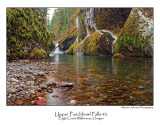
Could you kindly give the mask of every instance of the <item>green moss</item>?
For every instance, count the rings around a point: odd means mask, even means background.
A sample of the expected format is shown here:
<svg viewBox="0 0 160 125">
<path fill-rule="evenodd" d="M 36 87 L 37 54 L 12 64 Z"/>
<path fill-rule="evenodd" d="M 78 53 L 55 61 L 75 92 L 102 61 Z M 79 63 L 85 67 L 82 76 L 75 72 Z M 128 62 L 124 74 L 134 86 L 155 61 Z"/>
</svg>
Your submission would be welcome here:
<svg viewBox="0 0 160 125">
<path fill-rule="evenodd" d="M 74 54 L 81 53 L 83 55 L 98 55 L 100 54 L 98 50 L 99 46 L 99 43 L 101 36 L 98 32 L 94 32 L 90 37 L 87 37 L 82 40 L 79 44 L 76 44 L 76 42 L 72 45 L 70 47 L 66 52 L 65 50 L 65 54 Z"/>
<path fill-rule="evenodd" d="M 112 56 L 115 58 L 123 58 L 125 56 L 119 53 L 116 53 Z"/>
<path fill-rule="evenodd" d="M 117 40 L 115 44 L 114 43 L 115 53 L 119 52 L 127 56 L 131 55 L 134 56 L 151 56 L 152 54 L 152 50 L 153 50 L 151 46 L 152 43 L 150 42 L 152 41 L 151 38 L 153 36 L 152 32 L 149 36 L 143 36 L 143 32 L 144 32 L 145 32 L 145 28 L 144 31 L 143 30 L 143 26 L 144 28 L 147 24 L 147 22 L 139 16 L 138 11 L 136 8 L 133 8 L 130 15 L 121 31 L 120 35 L 119 35 Z"/>
<path fill-rule="evenodd" d="M 45 50 L 43 49 L 39 49 L 36 47 L 35 47 L 30 54 L 30 58 L 46 58 L 47 56 L 47 54 Z"/>
</svg>

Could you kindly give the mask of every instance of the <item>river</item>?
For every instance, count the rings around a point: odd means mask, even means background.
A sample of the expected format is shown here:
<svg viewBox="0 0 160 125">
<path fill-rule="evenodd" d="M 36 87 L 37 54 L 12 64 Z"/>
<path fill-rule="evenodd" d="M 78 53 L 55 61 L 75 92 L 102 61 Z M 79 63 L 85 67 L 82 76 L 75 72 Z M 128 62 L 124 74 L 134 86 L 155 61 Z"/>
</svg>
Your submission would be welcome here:
<svg viewBox="0 0 160 125">
<path fill-rule="evenodd" d="M 55 68 L 55 72 L 53 76 L 55 81 L 60 81 L 60 83 L 66 82 L 73 83 L 74 86 L 68 89 L 60 90 L 55 88 L 56 94 L 63 93 L 61 94 L 66 97 L 58 101 L 60 101 L 61 102 L 55 105 L 68 105 L 70 100 L 76 100 L 78 105 L 153 105 L 153 58 L 113 58 L 110 56 L 83 56 L 67 55 L 55 53 L 52 56 L 44 61 L 50 62 L 54 62 L 52 64 Z M 48 103 L 48 105 L 54 105 L 54 101 L 58 100 L 58 98 L 56 100 L 49 94 L 47 98 L 53 103 Z"/>
</svg>

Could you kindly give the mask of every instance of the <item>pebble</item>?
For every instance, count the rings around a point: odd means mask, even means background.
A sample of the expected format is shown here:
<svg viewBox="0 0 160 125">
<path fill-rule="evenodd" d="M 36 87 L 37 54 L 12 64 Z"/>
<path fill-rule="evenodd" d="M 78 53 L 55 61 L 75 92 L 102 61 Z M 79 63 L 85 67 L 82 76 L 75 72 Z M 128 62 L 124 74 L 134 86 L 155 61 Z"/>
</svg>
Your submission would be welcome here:
<svg viewBox="0 0 160 125">
<path fill-rule="evenodd" d="M 42 100 L 38 100 L 36 103 L 36 105 L 41 105 L 41 106 L 45 105 L 45 102 Z"/>
<path fill-rule="evenodd" d="M 30 94 L 25 94 L 24 97 L 27 101 L 28 100 L 30 99 Z"/>
<path fill-rule="evenodd" d="M 53 82 L 51 82 L 48 84 L 54 87 L 57 86 L 57 83 Z"/>
<path fill-rule="evenodd" d="M 60 86 L 63 87 L 73 87 L 73 83 L 61 83 Z"/>
<path fill-rule="evenodd" d="M 13 82 L 18 82 L 20 81 L 14 78 L 11 78 L 10 81 Z"/>
<path fill-rule="evenodd" d="M 43 93 L 39 92 L 37 93 L 36 94 L 37 97 L 42 97 L 43 95 Z"/>
<path fill-rule="evenodd" d="M 52 93 L 53 91 L 53 89 L 51 89 L 47 90 L 48 93 Z"/>
<path fill-rule="evenodd" d="M 74 100 L 71 100 L 70 103 L 70 105 L 76 105 L 78 103 Z"/>
<path fill-rule="evenodd" d="M 22 105 L 23 104 L 23 100 L 17 100 L 16 103 L 18 105 Z"/>
<path fill-rule="evenodd" d="M 146 87 L 142 86 L 137 87 L 140 89 L 144 89 Z"/>
<path fill-rule="evenodd" d="M 10 94 L 15 94 L 16 93 L 16 89 L 11 89 L 11 88 L 6 91 Z"/>
<path fill-rule="evenodd" d="M 35 105 L 36 103 L 36 101 L 34 100 L 30 102 L 32 103 L 30 104 Z"/>
<path fill-rule="evenodd" d="M 42 89 L 46 89 L 48 86 L 48 84 L 42 83 L 44 84 L 40 85 L 41 90 Z"/>
<path fill-rule="evenodd" d="M 52 97 L 56 98 L 60 96 L 57 95 L 52 95 Z"/>
</svg>

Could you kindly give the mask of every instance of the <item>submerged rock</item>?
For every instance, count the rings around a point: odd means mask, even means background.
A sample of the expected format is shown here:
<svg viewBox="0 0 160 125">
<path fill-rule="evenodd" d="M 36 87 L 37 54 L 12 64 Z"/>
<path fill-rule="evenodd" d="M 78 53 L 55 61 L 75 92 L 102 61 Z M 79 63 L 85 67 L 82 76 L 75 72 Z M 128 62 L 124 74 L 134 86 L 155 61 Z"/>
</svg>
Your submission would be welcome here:
<svg viewBox="0 0 160 125">
<path fill-rule="evenodd" d="M 73 87 L 73 83 L 61 83 L 60 86 L 63 87 Z"/>
<path fill-rule="evenodd" d="M 40 105 L 41 106 L 45 105 L 45 102 L 42 100 L 38 100 L 36 103 L 36 105 Z"/>
<path fill-rule="evenodd" d="M 42 89 L 46 89 L 49 85 L 45 83 L 42 83 L 44 84 L 40 85 L 41 90 Z"/>
<path fill-rule="evenodd" d="M 74 100 L 71 100 L 70 103 L 70 105 L 76 105 L 78 103 Z"/>
<path fill-rule="evenodd" d="M 50 87 L 49 86 L 46 90 L 48 91 L 46 92 L 52 93 L 53 91 L 54 90 Z"/>
<path fill-rule="evenodd" d="M 119 53 L 116 53 L 112 56 L 115 58 L 123 58 L 125 56 Z"/>
<path fill-rule="evenodd" d="M 16 89 L 11 89 L 11 88 L 6 91 L 10 94 L 15 94 L 16 93 Z"/>
</svg>

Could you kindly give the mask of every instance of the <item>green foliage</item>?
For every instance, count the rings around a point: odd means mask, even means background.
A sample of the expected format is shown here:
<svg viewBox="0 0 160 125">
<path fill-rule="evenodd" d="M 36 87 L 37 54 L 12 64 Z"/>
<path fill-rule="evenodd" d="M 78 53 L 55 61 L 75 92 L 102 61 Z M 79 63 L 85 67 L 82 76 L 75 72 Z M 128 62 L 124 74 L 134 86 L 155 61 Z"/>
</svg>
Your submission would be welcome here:
<svg viewBox="0 0 160 125">
<path fill-rule="evenodd" d="M 50 33 L 47 31 L 46 24 L 46 20 L 47 8 L 7 8 L 7 49 L 9 49 L 11 53 L 6 56 L 11 59 L 25 58 L 29 57 L 29 54 L 31 51 L 36 45 L 40 46 L 47 51 L 48 51 L 49 47 L 51 43 L 50 37 Z M 28 49 L 26 53 L 24 49 Z"/>
<path fill-rule="evenodd" d="M 75 19 L 71 17 L 73 17 L 73 15 L 77 9 L 75 8 L 59 8 L 57 9 L 56 9 L 54 14 L 51 20 L 51 22 L 49 26 L 48 25 L 48 30 L 54 33 L 55 37 L 56 38 L 61 37 L 65 34 L 64 33 L 68 32 L 71 27 L 75 24 Z"/>
</svg>

